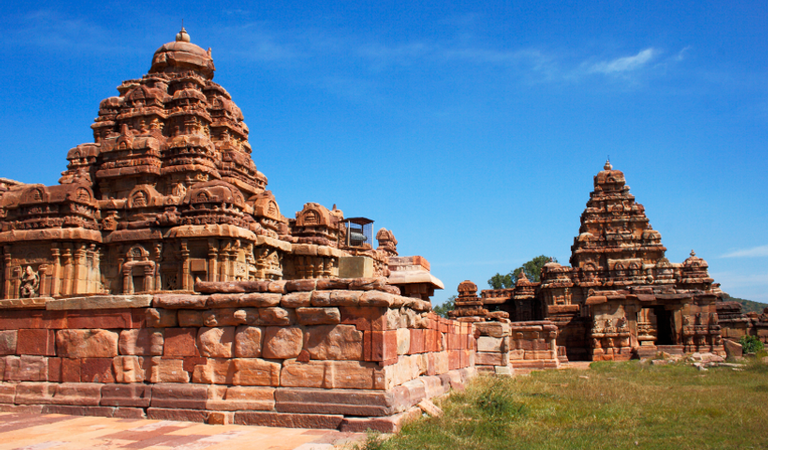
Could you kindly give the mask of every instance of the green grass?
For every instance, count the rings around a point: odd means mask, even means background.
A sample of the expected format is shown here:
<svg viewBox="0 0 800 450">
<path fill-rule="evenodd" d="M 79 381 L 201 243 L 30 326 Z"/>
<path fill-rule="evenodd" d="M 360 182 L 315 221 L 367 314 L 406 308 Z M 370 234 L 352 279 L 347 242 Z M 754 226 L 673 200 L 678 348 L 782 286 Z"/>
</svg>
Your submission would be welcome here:
<svg viewBox="0 0 800 450">
<path fill-rule="evenodd" d="M 590 370 L 556 370 L 536 372 L 512 378 L 481 377 L 473 380 L 465 391 L 451 395 L 442 405 L 445 412 L 441 417 L 421 419 L 403 427 L 400 433 L 384 441 L 373 435 L 361 448 L 365 450 L 390 449 L 555 449 L 576 448 L 607 449 L 730 449 L 767 448 L 768 412 L 768 372 L 766 363 L 752 362 L 742 372 L 720 367 L 702 371 L 683 363 L 659 366 L 646 365 L 633 361 L 622 363 L 593 363 Z"/>
</svg>

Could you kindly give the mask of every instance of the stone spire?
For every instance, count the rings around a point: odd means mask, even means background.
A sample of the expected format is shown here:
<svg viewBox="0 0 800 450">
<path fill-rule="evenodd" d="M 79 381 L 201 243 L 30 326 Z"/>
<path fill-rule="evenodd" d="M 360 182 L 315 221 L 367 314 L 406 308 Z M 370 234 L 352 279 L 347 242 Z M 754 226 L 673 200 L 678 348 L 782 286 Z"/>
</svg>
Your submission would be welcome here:
<svg viewBox="0 0 800 450">
<path fill-rule="evenodd" d="M 574 240 L 570 262 L 573 267 L 581 269 L 584 273 L 584 280 L 590 279 L 602 282 L 610 281 L 617 282 L 629 281 L 644 282 L 646 278 L 646 267 L 651 267 L 664 256 L 666 249 L 661 243 L 661 235 L 652 229 L 644 212 L 644 207 L 636 202 L 625 183 L 625 178 L 622 172 L 614 169 L 607 159 L 603 169 L 594 178 L 594 190 L 581 217 L 580 235 Z"/>
</svg>

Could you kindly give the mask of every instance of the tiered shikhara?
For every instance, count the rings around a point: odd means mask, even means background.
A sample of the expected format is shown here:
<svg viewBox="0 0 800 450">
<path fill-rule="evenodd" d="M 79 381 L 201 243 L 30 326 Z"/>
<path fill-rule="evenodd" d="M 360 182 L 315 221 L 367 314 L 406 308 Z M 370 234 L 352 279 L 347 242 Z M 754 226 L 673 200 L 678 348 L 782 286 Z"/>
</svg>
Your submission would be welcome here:
<svg viewBox="0 0 800 450">
<path fill-rule="evenodd" d="M 120 294 L 166 291 L 193 291 L 195 280 L 214 281 L 337 278 L 342 258 L 363 258 L 347 276 L 391 276 L 390 264 L 403 265 L 402 258 L 396 261 L 396 239 L 388 229 L 378 232 L 379 248 L 373 249 L 367 242 L 345 239 L 349 230 L 342 211 L 307 202 L 293 220 L 283 216 L 272 193 L 265 190 L 267 179 L 255 166 L 243 114 L 223 87 L 212 81 L 215 71 L 211 53 L 191 43 L 183 28 L 174 41 L 163 45 L 155 52 L 150 71 L 140 79 L 125 81 L 118 87 L 119 95 L 102 100 L 93 126 L 94 142 L 77 146 L 67 153 L 68 165 L 57 186 L 23 184 L 0 178 L 0 297 L 57 297 L 103 293 Z M 414 280 L 395 283 L 405 295 L 426 299 L 443 285 L 430 275 L 427 261 Z"/>
<path fill-rule="evenodd" d="M 514 288 L 482 291 L 481 296 L 468 299 L 469 308 L 476 310 L 484 308 L 508 312 L 512 322 L 545 320 L 554 322 L 559 328 L 558 344 L 571 359 L 628 359 L 634 356 L 650 356 L 660 349 L 670 352 L 721 351 L 720 329 L 715 306 L 722 293 L 708 273 L 708 264 L 693 254 L 681 264 L 673 264 L 664 257 L 666 249 L 661 242 L 661 235 L 650 226 L 642 205 L 636 203 L 621 171 L 615 170 L 608 161 L 594 179 L 594 190 L 581 217 L 580 235 L 575 238 L 569 267 L 551 261 L 542 268 L 540 283 L 532 283 L 522 275 Z M 453 317 L 463 317 L 467 311 L 461 291 Z"/>
</svg>

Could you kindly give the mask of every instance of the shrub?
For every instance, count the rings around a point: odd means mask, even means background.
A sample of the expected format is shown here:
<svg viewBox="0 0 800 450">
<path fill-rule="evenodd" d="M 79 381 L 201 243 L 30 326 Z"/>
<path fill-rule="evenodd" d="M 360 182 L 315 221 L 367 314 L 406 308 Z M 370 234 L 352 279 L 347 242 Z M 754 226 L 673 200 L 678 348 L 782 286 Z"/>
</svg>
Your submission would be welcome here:
<svg viewBox="0 0 800 450">
<path fill-rule="evenodd" d="M 752 353 L 756 353 L 764 349 L 764 344 L 759 340 L 757 336 L 742 336 L 739 342 L 742 346 L 742 350 L 743 354 Z"/>
</svg>

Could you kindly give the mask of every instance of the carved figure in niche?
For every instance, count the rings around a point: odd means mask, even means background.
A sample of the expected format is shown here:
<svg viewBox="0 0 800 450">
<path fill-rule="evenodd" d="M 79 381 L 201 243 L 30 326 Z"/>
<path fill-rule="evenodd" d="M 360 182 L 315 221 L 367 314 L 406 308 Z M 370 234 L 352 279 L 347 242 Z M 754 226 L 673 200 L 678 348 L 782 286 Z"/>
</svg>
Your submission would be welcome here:
<svg viewBox="0 0 800 450">
<path fill-rule="evenodd" d="M 625 330 L 627 330 L 628 326 L 628 322 L 626 317 L 623 316 L 619 321 L 618 324 L 620 329 Z"/>
<path fill-rule="evenodd" d="M 172 192 L 172 196 L 173 195 L 180 197 L 183 197 L 185 194 L 187 190 L 184 184 L 180 182 L 173 188 Z"/>
<path fill-rule="evenodd" d="M 38 292 L 40 281 L 40 277 L 38 273 L 34 272 L 31 266 L 27 266 L 21 277 L 20 296 L 22 298 L 33 298 L 38 296 Z"/>
<path fill-rule="evenodd" d="M 147 206 L 147 199 L 145 195 L 142 191 L 137 191 L 134 195 L 132 201 L 133 206 L 136 207 L 143 207 Z"/>
</svg>

